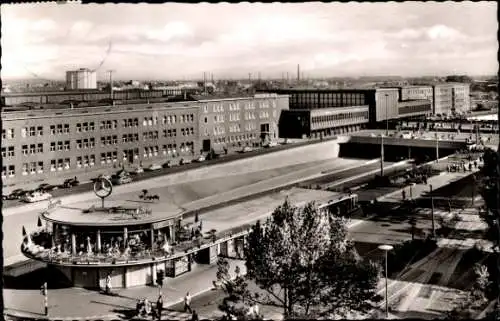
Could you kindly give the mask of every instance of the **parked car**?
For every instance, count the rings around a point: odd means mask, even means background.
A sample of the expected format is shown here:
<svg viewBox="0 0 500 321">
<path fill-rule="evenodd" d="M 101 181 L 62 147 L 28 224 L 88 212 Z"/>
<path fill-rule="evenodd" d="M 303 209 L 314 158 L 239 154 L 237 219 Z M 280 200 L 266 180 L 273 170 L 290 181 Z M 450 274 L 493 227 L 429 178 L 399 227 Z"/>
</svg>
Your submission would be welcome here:
<svg viewBox="0 0 500 321">
<path fill-rule="evenodd" d="M 15 189 L 15 190 L 10 193 L 11 194 L 6 195 L 6 200 L 15 200 L 19 199 L 27 193 L 29 191 L 25 191 L 22 189 Z"/>
<path fill-rule="evenodd" d="M 169 161 L 165 162 L 162 166 L 164 168 L 171 168 L 172 166 L 171 162 Z"/>
<path fill-rule="evenodd" d="M 144 172 L 144 169 L 142 167 L 138 167 L 136 168 L 130 172 L 131 174 L 136 175 L 140 174 Z"/>
<path fill-rule="evenodd" d="M 132 177 L 128 176 L 113 176 L 111 179 L 112 184 L 117 185 L 125 184 L 129 183 L 133 181 Z"/>
<path fill-rule="evenodd" d="M 163 169 L 161 168 L 163 167 L 157 164 L 153 164 L 151 165 L 146 169 L 149 171 L 155 171 Z"/>
<path fill-rule="evenodd" d="M 195 159 L 195 162 L 204 162 L 206 159 L 204 155 L 200 155 L 199 157 Z"/>
<path fill-rule="evenodd" d="M 80 183 L 76 177 L 68 179 L 66 179 L 63 183 L 63 187 L 65 188 L 69 188 L 74 187 L 79 185 Z"/>
<path fill-rule="evenodd" d="M 52 195 L 46 192 L 35 192 L 28 193 L 21 198 L 22 201 L 30 203 L 32 203 L 47 200 L 53 197 L 52 196 Z"/>
<path fill-rule="evenodd" d="M 192 162 L 192 160 L 190 159 L 181 159 L 179 162 L 180 165 L 189 164 L 193 163 Z"/>
<path fill-rule="evenodd" d="M 57 185 L 51 185 L 47 183 L 44 183 L 40 184 L 36 190 L 37 191 L 48 192 L 59 189 Z"/>
<path fill-rule="evenodd" d="M 274 147 L 278 145 L 277 142 L 273 141 L 271 141 L 263 145 L 266 149 L 267 148 Z"/>
<path fill-rule="evenodd" d="M 249 146 L 245 146 L 242 150 L 242 153 L 250 152 L 253 151 L 253 148 Z"/>
</svg>

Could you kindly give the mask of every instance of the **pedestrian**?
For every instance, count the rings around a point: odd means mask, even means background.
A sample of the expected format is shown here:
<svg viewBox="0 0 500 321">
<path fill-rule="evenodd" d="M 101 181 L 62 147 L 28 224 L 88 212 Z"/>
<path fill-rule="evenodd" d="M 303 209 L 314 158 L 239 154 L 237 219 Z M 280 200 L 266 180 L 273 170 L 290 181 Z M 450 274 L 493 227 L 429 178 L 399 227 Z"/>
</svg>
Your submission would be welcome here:
<svg viewBox="0 0 500 321">
<path fill-rule="evenodd" d="M 198 315 L 196 311 L 192 311 L 192 315 L 191 320 L 194 321 L 198 321 L 199 319 Z"/>
<path fill-rule="evenodd" d="M 193 313 L 193 310 L 191 308 L 191 297 L 189 292 L 187 292 L 185 297 L 184 298 L 184 312 L 188 311 L 188 309 L 190 313 Z"/>
<path fill-rule="evenodd" d="M 404 190 L 402 190 L 402 199 L 403 201 L 406 200 L 406 191 Z"/>
<path fill-rule="evenodd" d="M 107 276 L 106 275 L 105 286 L 105 292 L 107 295 L 111 295 L 111 291 L 112 287 L 111 282 L 111 275 L 109 272 Z"/>
<path fill-rule="evenodd" d="M 160 294 L 157 301 L 156 305 L 158 316 L 158 320 L 161 320 L 161 316 L 163 308 L 163 302 L 162 295 Z"/>
</svg>

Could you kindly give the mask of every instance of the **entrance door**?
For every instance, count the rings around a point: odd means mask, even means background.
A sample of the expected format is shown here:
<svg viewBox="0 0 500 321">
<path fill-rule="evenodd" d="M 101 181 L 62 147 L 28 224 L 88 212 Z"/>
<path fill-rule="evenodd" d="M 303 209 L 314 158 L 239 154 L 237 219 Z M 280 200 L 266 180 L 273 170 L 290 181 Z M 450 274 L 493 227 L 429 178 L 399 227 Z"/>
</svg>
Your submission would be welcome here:
<svg viewBox="0 0 500 321">
<path fill-rule="evenodd" d="M 268 134 L 269 136 L 269 124 L 261 124 L 260 127 L 260 137 L 263 142 Z"/>
<path fill-rule="evenodd" d="M 211 148 L 211 144 L 210 139 L 205 139 L 207 140 L 203 140 L 202 147 L 204 152 L 209 152 Z"/>
</svg>

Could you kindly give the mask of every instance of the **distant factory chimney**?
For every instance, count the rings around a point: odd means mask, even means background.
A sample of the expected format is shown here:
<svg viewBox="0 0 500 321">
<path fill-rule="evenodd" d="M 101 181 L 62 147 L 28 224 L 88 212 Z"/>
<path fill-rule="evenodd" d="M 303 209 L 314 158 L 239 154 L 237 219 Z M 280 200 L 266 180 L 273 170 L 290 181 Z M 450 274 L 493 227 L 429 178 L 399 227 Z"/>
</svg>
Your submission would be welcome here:
<svg viewBox="0 0 500 321">
<path fill-rule="evenodd" d="M 297 81 L 300 81 L 300 65 L 297 65 Z"/>
<path fill-rule="evenodd" d="M 203 93 L 206 94 L 206 72 L 204 72 L 203 75 Z"/>
<path fill-rule="evenodd" d="M 211 83 L 214 84 L 214 76 L 212 72 L 211 75 Z"/>
</svg>

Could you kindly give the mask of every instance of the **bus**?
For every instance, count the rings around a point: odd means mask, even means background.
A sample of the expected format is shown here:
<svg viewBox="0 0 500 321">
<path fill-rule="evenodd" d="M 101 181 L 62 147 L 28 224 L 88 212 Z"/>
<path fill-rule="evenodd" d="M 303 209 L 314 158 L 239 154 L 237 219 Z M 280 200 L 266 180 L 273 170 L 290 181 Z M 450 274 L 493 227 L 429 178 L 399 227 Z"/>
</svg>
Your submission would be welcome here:
<svg viewBox="0 0 500 321">
<path fill-rule="evenodd" d="M 349 217 L 353 214 L 361 209 L 358 203 L 358 195 L 353 193 L 346 194 L 342 194 L 337 197 L 326 202 L 320 205 L 319 208 L 321 210 L 325 210 L 337 216 L 345 217 Z"/>
</svg>

